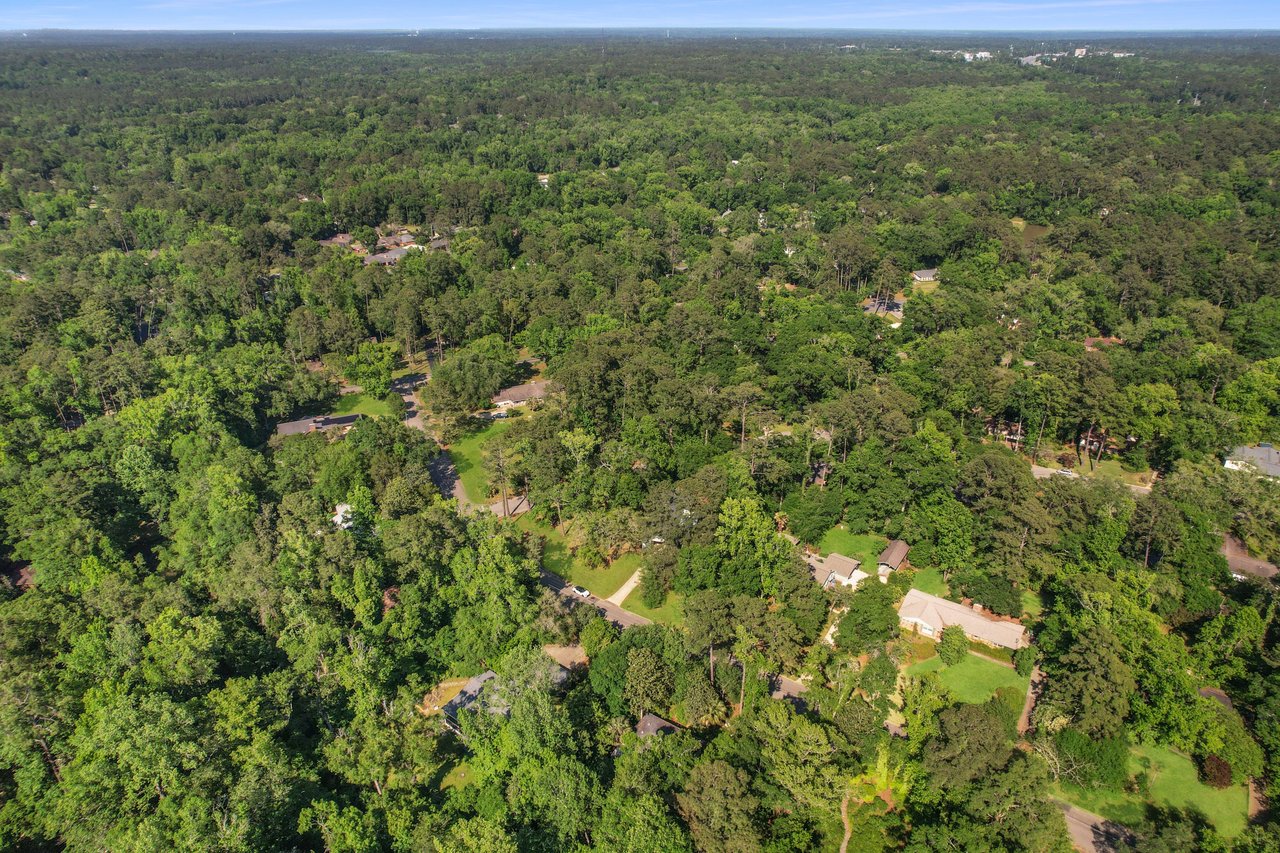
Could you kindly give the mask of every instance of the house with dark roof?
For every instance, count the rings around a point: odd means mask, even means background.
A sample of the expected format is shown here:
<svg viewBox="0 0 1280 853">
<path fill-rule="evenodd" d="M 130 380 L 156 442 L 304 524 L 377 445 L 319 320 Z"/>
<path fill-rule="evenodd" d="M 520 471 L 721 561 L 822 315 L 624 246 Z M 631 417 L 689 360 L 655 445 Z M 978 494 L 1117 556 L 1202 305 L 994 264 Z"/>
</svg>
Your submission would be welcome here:
<svg viewBox="0 0 1280 853">
<path fill-rule="evenodd" d="M 1261 443 L 1253 446 L 1240 446 L 1231 451 L 1224 463 L 1224 467 L 1232 470 L 1243 471 L 1254 471 L 1263 476 L 1271 478 L 1280 478 L 1280 452 L 1270 443 Z"/>
<path fill-rule="evenodd" d="M 389 266 L 394 265 L 407 255 L 411 249 L 421 248 L 416 246 L 410 246 L 390 249 L 381 253 L 365 256 L 363 259 L 363 265 L 372 265 Z"/>
<path fill-rule="evenodd" d="M 651 713 L 645 713 L 636 724 L 635 731 L 638 736 L 643 738 L 661 734 L 662 735 L 672 734 L 679 731 L 681 727 L 674 723 Z"/>
<path fill-rule="evenodd" d="M 910 549 L 909 545 L 901 540 L 892 540 L 879 556 L 878 561 L 878 571 L 883 581 L 888 574 L 901 568 L 906 559 Z"/>
<path fill-rule="evenodd" d="M 326 431 L 340 429 L 345 431 L 355 424 L 363 415 L 357 414 L 329 415 L 311 417 L 279 424 L 275 434 L 281 437 L 304 434 L 317 431 Z"/>
<path fill-rule="evenodd" d="M 376 244 L 378 248 L 389 249 L 399 248 L 413 246 L 416 242 L 416 237 L 406 231 L 400 231 L 400 232 L 383 236 L 379 238 Z"/>
</svg>

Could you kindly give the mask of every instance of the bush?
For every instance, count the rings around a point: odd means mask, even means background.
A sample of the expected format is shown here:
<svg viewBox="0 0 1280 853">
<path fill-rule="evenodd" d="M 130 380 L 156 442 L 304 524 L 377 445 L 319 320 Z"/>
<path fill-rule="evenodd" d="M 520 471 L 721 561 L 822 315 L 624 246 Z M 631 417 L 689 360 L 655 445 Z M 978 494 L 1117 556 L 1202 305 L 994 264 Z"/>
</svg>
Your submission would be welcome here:
<svg viewBox="0 0 1280 853">
<path fill-rule="evenodd" d="M 1215 788 L 1224 789 L 1231 786 L 1233 773 L 1230 764 L 1216 755 L 1209 755 L 1203 761 L 1200 768 L 1202 781 Z"/>
<path fill-rule="evenodd" d="M 1016 650 L 1013 656 L 1013 660 L 1017 673 L 1024 677 L 1029 677 L 1034 669 L 1037 657 L 1037 652 L 1034 647 L 1028 646 Z"/>
<path fill-rule="evenodd" d="M 968 653 L 969 647 L 967 637 L 962 627 L 957 625 L 947 627 L 942 631 L 938 647 L 938 653 L 944 664 L 951 666 L 957 664 L 963 660 Z"/>
</svg>

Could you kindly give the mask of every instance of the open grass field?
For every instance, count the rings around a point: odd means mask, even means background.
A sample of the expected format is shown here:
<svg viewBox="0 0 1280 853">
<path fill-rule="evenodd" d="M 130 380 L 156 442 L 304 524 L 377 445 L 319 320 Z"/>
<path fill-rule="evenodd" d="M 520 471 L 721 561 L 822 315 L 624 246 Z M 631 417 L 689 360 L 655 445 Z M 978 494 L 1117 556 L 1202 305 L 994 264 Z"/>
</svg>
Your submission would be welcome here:
<svg viewBox="0 0 1280 853">
<path fill-rule="evenodd" d="M 826 533 L 817 545 L 819 552 L 824 556 L 834 552 L 862 561 L 864 571 L 874 574 L 879 556 L 887 544 L 887 539 L 876 534 L 852 534 L 843 523 L 834 527 Z"/>
<path fill-rule="evenodd" d="M 681 596 L 673 592 L 669 593 L 663 605 L 655 609 L 646 607 L 642 600 L 642 590 L 638 587 L 628 595 L 623 604 L 624 609 L 650 619 L 655 622 L 670 627 L 676 627 L 683 623 L 683 616 L 681 606 Z"/>
<path fill-rule="evenodd" d="M 1019 691 L 1024 697 L 1030 680 L 1019 675 L 1014 670 L 973 654 L 969 654 L 959 663 L 953 666 L 945 666 L 940 658 L 935 656 L 909 666 L 905 672 L 914 675 L 930 672 L 937 672 L 941 681 L 959 701 L 975 704 L 986 702 L 1004 687 Z"/>
<path fill-rule="evenodd" d="M 489 496 L 489 489 L 486 475 L 483 468 L 483 444 L 491 438 L 504 432 L 511 425 L 509 420 L 496 420 L 481 430 L 457 441 L 449 446 L 449 450 L 468 498 L 475 503 L 485 503 Z"/>
<path fill-rule="evenodd" d="M 1149 801 L 1158 805 L 1192 809 L 1204 815 L 1223 836 L 1234 837 L 1243 831 L 1247 821 L 1248 799 L 1247 787 L 1242 785 L 1220 790 L 1199 782 L 1195 765 L 1190 759 L 1163 747 L 1139 745 L 1132 748 L 1129 769 L 1131 774 L 1147 773 Z M 1141 819 L 1148 799 L 1137 793 L 1109 790 L 1085 790 L 1063 782 L 1056 792 L 1060 797 L 1105 817 L 1130 825 Z"/>
<path fill-rule="evenodd" d="M 359 394 L 350 394 L 339 397 L 334 409 L 334 413 L 339 415 L 356 414 L 381 418 L 389 418 L 395 416 L 390 406 L 385 400 L 361 393 Z"/>
</svg>

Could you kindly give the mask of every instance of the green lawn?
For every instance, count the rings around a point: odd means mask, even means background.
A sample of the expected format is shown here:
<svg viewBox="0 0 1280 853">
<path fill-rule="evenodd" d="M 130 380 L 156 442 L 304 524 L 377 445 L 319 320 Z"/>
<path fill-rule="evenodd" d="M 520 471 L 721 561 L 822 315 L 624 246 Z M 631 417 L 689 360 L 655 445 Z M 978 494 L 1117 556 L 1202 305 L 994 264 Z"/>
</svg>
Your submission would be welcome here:
<svg viewBox="0 0 1280 853">
<path fill-rule="evenodd" d="M 1107 479 L 1119 481 L 1131 485 L 1149 485 L 1150 471 L 1138 472 L 1133 472 L 1125 470 L 1118 459 L 1105 459 L 1091 469 L 1090 463 L 1086 462 L 1079 466 L 1076 470 L 1083 474 L 1090 475 L 1099 479 Z"/>
<path fill-rule="evenodd" d="M 1025 696 L 1030 680 L 1021 676 L 1014 670 L 973 654 L 969 654 L 958 664 L 947 668 L 936 655 L 907 668 L 906 673 L 914 675 L 930 672 L 938 672 L 940 680 L 959 701 L 975 704 L 986 702 L 1002 688 L 1013 688 Z"/>
<path fill-rule="evenodd" d="M 1042 597 L 1039 592 L 1028 590 L 1023 590 L 1021 595 L 1023 612 L 1024 617 L 1031 621 L 1038 620 L 1043 610 L 1044 605 Z"/>
<path fill-rule="evenodd" d="M 1232 837 L 1239 835 L 1247 823 L 1248 797 L 1247 787 L 1242 785 L 1220 790 L 1200 783 L 1194 763 L 1190 759 L 1163 747 L 1135 746 L 1131 751 L 1129 769 L 1131 774 L 1147 773 L 1151 803 L 1192 809 L 1203 814 L 1223 836 Z M 1056 788 L 1059 796 L 1086 809 L 1126 825 L 1133 825 L 1142 818 L 1146 801 L 1140 794 L 1109 790 L 1085 790 L 1063 782 Z"/>
<path fill-rule="evenodd" d="M 666 600 L 661 607 L 654 609 L 646 607 L 642 600 L 642 592 L 641 588 L 636 588 L 625 600 L 623 605 L 625 609 L 658 623 L 671 627 L 678 627 L 683 621 L 680 596 L 673 592 L 668 593 Z"/>
<path fill-rule="evenodd" d="M 517 528 L 545 537 L 546 542 L 543 557 L 543 568 L 574 584 L 583 586 L 597 596 L 606 598 L 618 590 L 641 565 L 641 557 L 635 553 L 624 554 L 612 563 L 600 569 L 591 569 L 570 553 L 563 534 L 546 524 L 537 521 L 530 512 L 516 519 Z"/>
<path fill-rule="evenodd" d="M 945 598 L 949 592 L 949 588 L 940 569 L 931 567 L 917 570 L 912 582 L 913 587 L 925 593 Z"/>
<path fill-rule="evenodd" d="M 473 781 L 473 775 L 471 770 L 465 762 L 459 762 L 452 767 L 444 776 L 439 785 L 439 790 L 444 791 L 453 788 L 458 788 L 463 787 Z"/>
<path fill-rule="evenodd" d="M 489 496 L 488 480 L 483 469 L 483 445 L 489 439 L 504 432 L 510 425 L 509 420 L 496 420 L 483 429 L 457 441 L 449 446 L 449 451 L 469 499 L 477 503 L 486 503 Z"/>
<path fill-rule="evenodd" d="M 361 393 L 340 396 L 333 412 L 340 415 L 355 414 L 377 417 L 393 417 L 393 412 L 390 405 L 386 401 L 366 394 Z"/>
<path fill-rule="evenodd" d="M 887 544 L 887 540 L 883 537 L 875 534 L 854 534 L 849 532 L 847 526 L 842 523 L 828 531 L 818 543 L 818 550 L 823 556 L 835 552 L 861 561 L 864 571 L 874 574 L 879 556 Z"/>
</svg>

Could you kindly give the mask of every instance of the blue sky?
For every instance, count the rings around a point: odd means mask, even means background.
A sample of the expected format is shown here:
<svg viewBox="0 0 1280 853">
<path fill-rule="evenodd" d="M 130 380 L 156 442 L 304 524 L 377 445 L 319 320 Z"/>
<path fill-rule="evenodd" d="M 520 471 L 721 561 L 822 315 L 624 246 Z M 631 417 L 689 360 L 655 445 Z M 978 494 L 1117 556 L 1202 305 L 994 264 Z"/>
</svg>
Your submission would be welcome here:
<svg viewBox="0 0 1280 853">
<path fill-rule="evenodd" d="M 611 3 L 607 0 L 547 0 L 543 3 L 507 0 L 353 3 L 348 0 L 0 0 L 0 29 L 70 28 L 91 29 L 452 29 L 550 27 L 765 27 L 945 30 L 1089 30 L 1280 29 L 1280 0 L 923 0 L 904 2 L 885 0 L 643 0 Z"/>
</svg>

